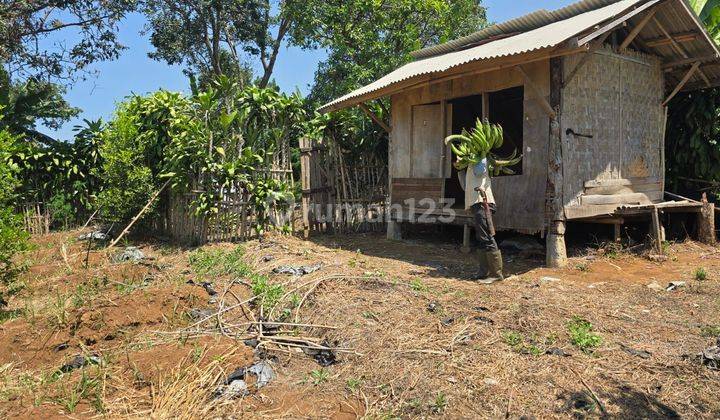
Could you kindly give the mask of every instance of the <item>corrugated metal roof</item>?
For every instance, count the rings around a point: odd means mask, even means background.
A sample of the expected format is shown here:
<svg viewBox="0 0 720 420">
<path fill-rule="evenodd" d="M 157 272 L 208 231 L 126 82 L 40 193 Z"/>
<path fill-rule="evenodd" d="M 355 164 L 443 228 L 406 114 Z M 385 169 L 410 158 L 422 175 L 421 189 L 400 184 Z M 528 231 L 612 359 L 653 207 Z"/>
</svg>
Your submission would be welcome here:
<svg viewBox="0 0 720 420">
<path fill-rule="evenodd" d="M 475 61 L 505 57 L 526 53 L 557 46 L 586 30 L 621 14 L 637 4 L 647 2 L 647 0 L 621 0 L 600 8 L 575 15 L 564 20 L 550 23 L 532 30 L 509 37 L 497 40 L 475 47 L 427 58 L 409 63 L 372 83 L 331 102 L 321 107 L 320 111 L 328 111 L 338 108 L 343 103 L 409 79 L 424 75 L 443 72 L 452 68 Z M 542 13 L 525 16 L 525 22 L 536 21 L 538 25 L 545 21 Z M 565 9 L 588 7 L 592 4 L 607 3 L 603 0 L 586 0 L 583 6 L 573 5 Z"/>
<path fill-rule="evenodd" d="M 620 0 L 583 0 L 554 11 L 540 10 L 531 13 L 499 24 L 495 24 L 467 36 L 441 44 L 432 46 L 416 51 L 411 54 L 415 59 L 426 58 L 459 50 L 471 45 L 496 37 L 516 33 L 526 32 L 588 12 L 617 2 Z"/>
</svg>

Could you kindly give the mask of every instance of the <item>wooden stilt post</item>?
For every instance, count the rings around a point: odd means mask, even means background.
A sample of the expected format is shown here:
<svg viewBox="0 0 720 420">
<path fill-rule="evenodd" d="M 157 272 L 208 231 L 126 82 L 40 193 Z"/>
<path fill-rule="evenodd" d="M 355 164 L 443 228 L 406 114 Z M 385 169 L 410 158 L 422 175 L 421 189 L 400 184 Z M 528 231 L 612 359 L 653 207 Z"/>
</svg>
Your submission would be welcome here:
<svg viewBox="0 0 720 420">
<path fill-rule="evenodd" d="M 717 241 L 715 229 L 715 212 L 714 203 L 708 203 L 707 194 L 703 192 L 702 202 L 703 206 L 700 213 L 698 215 L 698 237 L 699 241 L 706 244 L 715 245 Z"/>
<path fill-rule="evenodd" d="M 471 229 L 470 225 L 466 224 L 464 225 L 463 236 L 463 245 L 460 251 L 468 255 L 471 251 Z"/>
<path fill-rule="evenodd" d="M 402 235 L 400 223 L 394 220 L 389 219 L 387 225 L 387 239 L 392 240 L 402 240 Z"/>
<path fill-rule="evenodd" d="M 653 241 L 655 249 L 658 254 L 663 254 L 662 239 L 662 227 L 660 221 L 658 208 L 653 206 L 651 215 L 652 217 L 652 231 Z"/>
<path fill-rule="evenodd" d="M 567 254 L 565 240 L 565 218 L 563 198 L 563 167 L 561 121 L 562 109 L 561 96 L 563 80 L 563 59 L 559 57 L 550 60 L 550 68 L 551 74 L 549 102 L 555 111 L 556 117 L 550 120 L 550 132 L 548 154 L 548 173 L 546 193 L 546 227 L 547 231 L 546 242 L 546 262 L 548 267 L 555 268 L 565 267 L 567 263 Z"/>
<path fill-rule="evenodd" d="M 613 224 L 614 230 L 614 241 L 619 244 L 622 240 L 622 224 L 618 223 Z"/>
</svg>

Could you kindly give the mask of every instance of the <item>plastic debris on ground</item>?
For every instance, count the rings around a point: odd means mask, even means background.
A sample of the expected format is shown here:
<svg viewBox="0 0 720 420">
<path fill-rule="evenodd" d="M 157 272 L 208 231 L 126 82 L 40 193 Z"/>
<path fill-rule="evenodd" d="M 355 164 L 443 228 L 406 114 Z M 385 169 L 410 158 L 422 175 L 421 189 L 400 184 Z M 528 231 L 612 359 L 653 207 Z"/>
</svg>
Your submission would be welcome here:
<svg viewBox="0 0 720 420">
<path fill-rule="evenodd" d="M 201 283 L 201 285 L 210 296 L 215 296 L 218 294 L 216 290 L 214 289 L 212 284 L 208 282 L 205 282 Z"/>
<path fill-rule="evenodd" d="M 718 337 L 717 341 L 715 346 L 710 347 L 704 350 L 699 356 L 700 362 L 711 369 L 716 370 L 720 370 L 720 337 Z"/>
<path fill-rule="evenodd" d="M 330 345 L 326 340 L 322 344 L 323 349 L 317 348 L 308 348 L 306 347 L 302 348 L 303 352 L 307 355 L 314 358 L 317 363 L 323 367 L 327 367 L 337 363 L 337 357 L 336 352 L 330 349 Z"/>
<path fill-rule="evenodd" d="M 139 248 L 130 246 L 131 247 L 126 247 L 124 251 L 112 257 L 113 262 L 117 263 L 126 262 L 132 262 L 136 263 L 142 261 L 147 257 L 145 255 Z"/>
<path fill-rule="evenodd" d="M 686 287 L 687 283 L 683 281 L 675 281 L 677 282 L 672 282 L 667 286 L 665 290 L 668 291 L 674 291 L 681 288 Z"/>
<path fill-rule="evenodd" d="M 268 362 L 262 360 L 248 367 L 238 368 L 227 377 L 222 385 L 218 386 L 214 393 L 215 398 L 225 398 L 230 399 L 250 395 L 250 388 L 248 385 L 248 374 L 255 375 L 255 389 L 259 389 L 268 385 L 271 381 L 275 379 L 275 374 L 272 368 Z"/>
<path fill-rule="evenodd" d="M 551 349 L 546 350 L 545 354 L 550 355 L 561 357 L 570 357 L 571 355 L 564 350 L 560 348 L 549 348 Z"/>
<path fill-rule="evenodd" d="M 100 241 L 100 242 L 109 240 L 109 239 L 108 235 L 101 231 L 95 231 L 85 234 L 81 235 L 76 239 L 79 241 L 87 241 L 91 240 L 96 241 Z"/>
<path fill-rule="evenodd" d="M 321 269 L 323 265 L 318 263 L 314 265 L 308 266 L 281 266 L 272 270 L 276 274 L 289 274 L 298 277 L 313 273 Z"/>
<path fill-rule="evenodd" d="M 91 355 L 87 356 L 81 355 L 77 355 L 69 362 L 60 367 L 60 372 L 64 373 L 68 373 L 74 370 L 79 369 L 92 364 L 96 365 L 101 363 L 101 358 L 97 355 Z"/>
</svg>

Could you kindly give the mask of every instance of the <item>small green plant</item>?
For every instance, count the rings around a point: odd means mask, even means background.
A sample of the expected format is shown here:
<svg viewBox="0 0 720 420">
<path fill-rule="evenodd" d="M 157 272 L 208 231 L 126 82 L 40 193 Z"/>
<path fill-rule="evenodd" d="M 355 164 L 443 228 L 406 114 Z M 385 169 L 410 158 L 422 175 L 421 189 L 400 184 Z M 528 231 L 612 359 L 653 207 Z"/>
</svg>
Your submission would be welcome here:
<svg viewBox="0 0 720 420">
<path fill-rule="evenodd" d="M 51 311 L 52 315 L 51 322 L 53 324 L 57 327 L 62 327 L 66 325 L 67 321 L 67 298 L 58 291 L 56 294 L 55 299 L 52 303 L 51 307 Z"/>
<path fill-rule="evenodd" d="M 426 292 L 429 290 L 428 286 L 423 283 L 421 279 L 412 279 L 414 280 L 410 281 L 410 286 L 413 291 L 420 293 Z"/>
<path fill-rule="evenodd" d="M 253 272 L 248 265 L 243 260 L 244 250 L 241 246 L 229 251 L 221 249 L 200 249 L 189 255 L 189 262 L 194 271 L 199 275 L 204 276 L 215 276 L 232 275 L 236 277 L 247 277 Z"/>
<path fill-rule="evenodd" d="M 329 371 L 324 368 L 322 368 L 318 370 L 314 370 L 310 372 L 310 376 L 314 385 L 317 386 L 323 383 L 328 381 L 329 377 Z"/>
<path fill-rule="evenodd" d="M 694 275 L 695 280 L 700 281 L 704 281 L 708 279 L 708 274 L 705 268 L 704 267 L 700 267 L 695 270 Z"/>
<path fill-rule="evenodd" d="M 19 317 L 24 315 L 24 310 L 8 310 L 8 311 L 0 309 L 0 324 L 12 320 L 19 318 Z"/>
<path fill-rule="evenodd" d="M 663 241 L 661 245 L 663 254 L 666 255 L 670 249 L 671 245 L 672 244 L 668 241 Z"/>
<path fill-rule="evenodd" d="M 270 309 L 276 306 L 282 296 L 284 295 L 285 291 L 283 286 L 270 284 L 267 276 L 259 275 L 252 275 L 251 284 L 253 295 L 260 298 L 256 301 L 265 308 Z"/>
<path fill-rule="evenodd" d="M 577 264 L 575 268 L 579 271 L 584 272 L 589 272 L 590 270 L 590 268 L 588 264 L 586 263 L 579 263 L 581 264 Z"/>
<path fill-rule="evenodd" d="M 578 316 L 574 316 L 570 322 L 568 322 L 567 327 L 570 334 L 571 343 L 586 353 L 590 353 L 602 344 L 602 339 L 600 336 L 593 332 L 593 325 L 588 321 Z"/>
<path fill-rule="evenodd" d="M 709 325 L 701 327 L 701 334 L 703 337 L 707 337 L 712 338 L 720 337 L 720 325 Z"/>
<path fill-rule="evenodd" d="M 447 407 L 448 401 L 446 395 L 441 392 L 436 395 L 436 396 L 432 404 L 431 408 L 434 413 L 439 414 L 445 411 L 446 407 Z"/>
<path fill-rule="evenodd" d="M 349 391 L 353 394 L 357 392 L 363 382 L 360 379 L 356 378 L 349 378 L 346 382 L 346 386 Z"/>
<path fill-rule="evenodd" d="M 523 343 L 523 338 L 521 334 L 515 331 L 509 331 L 502 334 L 503 338 L 503 339 L 507 345 L 511 346 L 512 347 L 516 347 Z"/>
<path fill-rule="evenodd" d="M 296 308 L 300 305 L 301 299 L 300 295 L 297 293 L 292 293 L 290 296 L 290 303 L 292 307 L 292 308 Z"/>
<path fill-rule="evenodd" d="M 544 350 L 537 346 L 534 339 L 530 339 L 526 341 L 525 337 L 518 332 L 514 331 L 509 331 L 504 333 L 503 333 L 502 337 L 506 344 L 513 348 L 517 352 L 523 354 L 528 354 L 534 356 L 539 356 L 544 354 Z"/>
<path fill-rule="evenodd" d="M 201 346 L 197 345 L 194 345 L 190 356 L 193 363 L 197 363 L 202 357 L 204 353 L 205 349 Z"/>
<path fill-rule="evenodd" d="M 90 399 L 91 404 L 97 412 L 102 413 L 105 411 L 102 399 L 102 388 L 100 378 L 90 376 L 84 368 L 83 370 L 80 379 L 76 385 L 71 387 L 65 391 L 65 395 L 58 398 L 57 402 L 69 413 L 74 414 L 80 402 L 86 399 Z"/>
</svg>

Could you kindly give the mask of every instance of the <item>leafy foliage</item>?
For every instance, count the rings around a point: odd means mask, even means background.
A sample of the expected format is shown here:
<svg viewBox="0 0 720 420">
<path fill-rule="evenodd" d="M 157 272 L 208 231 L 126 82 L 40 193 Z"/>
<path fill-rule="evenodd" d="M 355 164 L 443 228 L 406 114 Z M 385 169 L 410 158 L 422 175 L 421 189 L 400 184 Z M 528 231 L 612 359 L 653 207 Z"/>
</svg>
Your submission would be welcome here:
<svg viewBox="0 0 720 420">
<path fill-rule="evenodd" d="M 688 0 L 691 7 L 705 24 L 710 34 L 716 42 L 720 40 L 720 1 L 716 0 Z"/>
<path fill-rule="evenodd" d="M 574 345 L 584 352 L 589 353 L 602 344 L 602 337 L 593 332 L 593 325 L 588 321 L 580 317 L 576 316 L 566 325 L 570 334 L 570 338 L 573 345 Z"/>
<path fill-rule="evenodd" d="M 211 2 L 200 2 L 192 0 L 144 0 L 144 11 L 148 15 L 152 43 L 156 50 L 149 54 L 152 58 L 186 66 L 189 72 L 198 74 L 203 78 L 212 78 L 222 75 L 234 77 L 240 76 L 246 81 L 250 81 L 251 71 L 244 61 L 244 56 L 256 57 L 261 65 L 263 73 L 257 85 L 263 89 L 268 86 L 283 41 L 292 23 L 292 9 L 305 3 L 296 1 L 278 1 L 273 4 L 266 0 L 218 0 Z"/>
<path fill-rule="evenodd" d="M 720 182 L 720 145 L 717 141 L 720 137 L 720 127 L 717 123 L 720 109 L 720 89 L 709 89 L 700 92 L 682 93 L 676 96 L 670 104 L 669 109 L 666 141 L 667 175 L 669 190 L 680 191 L 687 189 L 695 189 L 698 185 L 687 181 L 697 179 L 706 181 L 710 184 Z"/>
<path fill-rule="evenodd" d="M 0 121 L 0 127 L 5 127 L 14 133 L 22 133 L 38 140 L 48 141 L 48 138 L 35 130 L 36 124 L 40 121 L 49 128 L 56 129 L 81 111 L 77 108 L 71 107 L 63 98 L 64 88 L 56 84 L 34 78 L 30 78 L 21 83 L 13 83 L 4 68 L 0 67 L 0 108 L 2 108 L 3 117 Z"/>
<path fill-rule="evenodd" d="M 19 171 L 19 178 L 24 181 L 17 191 L 19 201 L 30 202 L 54 203 L 57 208 L 68 206 L 72 207 L 74 215 L 80 215 L 94 206 L 94 195 L 100 188 L 100 181 L 93 173 L 100 163 L 99 140 L 98 136 L 102 123 L 85 121 L 89 126 L 85 128 L 77 127 L 78 135 L 73 143 L 52 141 L 48 143 L 24 140 L 15 143 L 11 152 L 7 157 L 7 161 L 12 163 Z"/>
<path fill-rule="evenodd" d="M 302 100 L 298 95 L 286 96 L 271 88 L 243 87 L 226 77 L 220 77 L 212 86 L 190 98 L 177 93 L 160 91 L 145 97 L 135 96 L 120 106 L 113 121 L 103 135 L 102 154 L 105 160 L 101 170 L 106 187 L 100 195 L 100 205 L 106 215 L 125 221 L 139 210 L 166 179 L 170 177 L 172 187 L 176 192 L 191 191 L 198 193 L 194 204 L 198 213 L 208 215 L 218 213 L 218 205 L 227 194 L 256 191 L 266 198 L 274 198 L 265 187 L 270 186 L 282 194 L 288 187 L 265 180 L 272 162 L 271 158 L 301 132 L 306 118 Z M 258 202 L 258 210 L 262 215 L 264 210 Z"/>
<path fill-rule="evenodd" d="M 678 192 L 697 191 L 699 186 L 705 187 L 718 193 L 718 183 L 720 183 L 720 127 L 718 123 L 720 116 L 720 89 L 714 88 L 693 92 L 678 94 L 669 105 L 666 145 L 666 157 L 668 190 Z M 690 0 L 690 4 L 697 13 L 716 42 L 720 42 L 720 0 Z"/>
<path fill-rule="evenodd" d="M 326 102 L 380 77 L 410 60 L 410 53 L 421 48 L 463 36 L 478 30 L 486 24 L 485 9 L 478 0 L 391 0 L 382 2 L 362 0 L 324 0 L 314 1 L 297 11 L 296 25 L 291 32 L 291 43 L 306 48 L 322 48 L 328 51 L 329 58 L 323 62 L 316 73 L 311 99 L 320 102 Z"/>
<path fill-rule="evenodd" d="M 117 39 L 117 24 L 125 15 L 135 7 L 135 0 L 48 0 L 44 1 L 6 0 L 0 8 L 0 61 L 7 64 L 11 72 L 22 77 L 35 75 L 44 80 L 73 77 L 78 71 L 85 71 L 88 65 L 99 60 L 108 60 L 116 58 L 123 47 Z M 74 36 L 67 36 L 62 44 L 50 44 L 46 38 L 56 32 Z"/>
<path fill-rule="evenodd" d="M 20 139 L 5 130 L 0 130 L 0 285 L 7 285 L 12 282 L 21 269 L 14 261 L 14 255 L 27 249 L 28 245 L 27 241 L 28 235 L 24 230 L 20 218 L 14 214 L 12 207 L 15 199 L 15 191 L 20 183 L 17 177 L 18 168 L 9 161 L 10 154 Z M 4 304 L 2 291 L 0 291 L 0 305 Z"/>
</svg>

